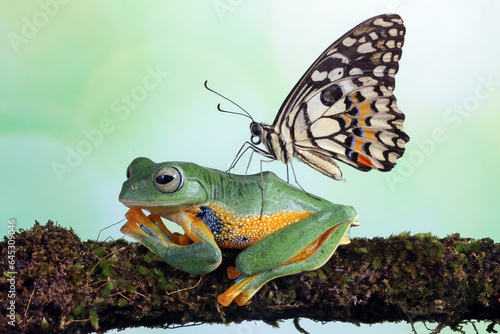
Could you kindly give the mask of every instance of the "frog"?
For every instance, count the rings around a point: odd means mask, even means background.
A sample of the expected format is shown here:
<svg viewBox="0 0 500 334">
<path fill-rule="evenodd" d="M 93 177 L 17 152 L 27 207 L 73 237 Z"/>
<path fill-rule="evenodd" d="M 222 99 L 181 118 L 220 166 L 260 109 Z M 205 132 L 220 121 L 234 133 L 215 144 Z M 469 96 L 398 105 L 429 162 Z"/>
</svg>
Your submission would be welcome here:
<svg viewBox="0 0 500 334">
<path fill-rule="evenodd" d="M 217 297 L 218 304 L 226 307 L 234 301 L 240 306 L 247 304 L 262 286 L 275 278 L 315 270 L 328 261 L 338 247 L 350 243 L 348 233 L 351 226 L 359 226 L 357 214 L 353 207 L 334 203 L 316 196 L 312 196 L 269 171 L 248 175 L 239 175 L 201 166 L 195 163 L 173 161 L 157 163 L 143 156 L 133 160 L 127 169 L 127 178 L 122 187 L 118 200 L 129 208 L 125 216 L 127 220 L 121 229 L 122 233 L 136 240 L 148 248 L 171 266 L 194 275 L 206 275 L 221 265 L 223 249 L 240 249 L 233 265 L 227 266 L 227 275 L 235 283 Z M 178 224 L 185 233 L 172 232 L 166 227 L 164 220 Z"/>
</svg>

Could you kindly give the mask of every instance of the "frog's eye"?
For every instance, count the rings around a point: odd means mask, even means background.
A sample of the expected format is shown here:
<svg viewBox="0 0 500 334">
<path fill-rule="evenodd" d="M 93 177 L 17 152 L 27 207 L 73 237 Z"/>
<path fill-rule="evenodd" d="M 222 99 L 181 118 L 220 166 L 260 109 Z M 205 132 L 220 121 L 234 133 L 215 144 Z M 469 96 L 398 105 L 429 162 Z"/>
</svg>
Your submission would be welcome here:
<svg viewBox="0 0 500 334">
<path fill-rule="evenodd" d="M 180 189 L 183 184 L 183 180 L 182 175 L 177 168 L 169 166 L 165 166 L 158 169 L 155 173 L 153 177 L 153 181 L 156 188 L 160 191 L 164 193 L 172 193 Z"/>
<path fill-rule="evenodd" d="M 127 168 L 126 173 L 126 178 L 129 179 L 131 175 L 131 166 L 130 164 Z"/>
</svg>

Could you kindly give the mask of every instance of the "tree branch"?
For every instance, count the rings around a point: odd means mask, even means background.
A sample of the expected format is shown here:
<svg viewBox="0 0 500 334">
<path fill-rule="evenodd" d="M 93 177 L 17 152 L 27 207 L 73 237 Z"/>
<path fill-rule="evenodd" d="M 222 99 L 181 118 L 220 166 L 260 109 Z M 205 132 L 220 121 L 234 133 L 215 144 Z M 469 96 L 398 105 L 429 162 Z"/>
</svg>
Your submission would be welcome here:
<svg viewBox="0 0 500 334">
<path fill-rule="evenodd" d="M 84 333 L 139 326 L 171 326 L 192 323 L 227 323 L 258 319 L 274 324 L 282 319 L 303 317 L 321 321 L 338 321 L 369 324 L 387 321 L 430 321 L 456 329 L 462 323 L 473 320 L 485 320 L 491 322 L 490 329 L 500 321 L 500 246 L 489 239 L 473 240 L 454 235 L 441 239 L 429 234 L 410 235 L 406 233 L 386 238 L 354 238 L 349 245 L 340 247 L 330 261 L 318 270 L 277 279 L 265 285 L 253 298 L 250 305 L 221 307 L 215 298 L 233 283 L 225 275 L 225 267 L 233 264 L 237 251 L 225 251 L 222 265 L 215 271 L 201 278 L 172 268 L 143 246 L 123 240 L 109 242 L 81 241 L 75 233 L 50 221 L 44 226 L 37 224 L 31 229 L 14 235 L 15 259 L 7 255 L 13 242 L 6 239 L 0 243 L 2 252 L 0 267 L 2 271 L 0 294 L 3 301 L 0 305 L 1 320 L 0 331 L 35 333 L 44 331 L 55 332 Z M 10 267 L 9 259 L 15 261 L 14 267 Z M 13 317 L 15 326 L 8 324 Z"/>
</svg>

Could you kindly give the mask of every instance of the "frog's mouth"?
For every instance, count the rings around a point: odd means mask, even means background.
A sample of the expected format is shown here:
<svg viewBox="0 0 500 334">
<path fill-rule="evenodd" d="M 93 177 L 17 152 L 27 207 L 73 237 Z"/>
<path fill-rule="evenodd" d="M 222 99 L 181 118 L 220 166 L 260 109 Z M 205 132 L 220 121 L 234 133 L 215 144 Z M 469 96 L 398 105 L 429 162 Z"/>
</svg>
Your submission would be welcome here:
<svg viewBox="0 0 500 334">
<path fill-rule="evenodd" d="M 178 202 L 169 202 L 168 204 L 164 203 L 150 203 L 133 201 L 124 199 L 120 199 L 120 202 L 130 209 L 137 209 L 146 210 L 153 214 L 162 216 L 164 214 L 173 213 L 186 210 L 191 205 L 182 205 L 180 201 Z"/>
</svg>

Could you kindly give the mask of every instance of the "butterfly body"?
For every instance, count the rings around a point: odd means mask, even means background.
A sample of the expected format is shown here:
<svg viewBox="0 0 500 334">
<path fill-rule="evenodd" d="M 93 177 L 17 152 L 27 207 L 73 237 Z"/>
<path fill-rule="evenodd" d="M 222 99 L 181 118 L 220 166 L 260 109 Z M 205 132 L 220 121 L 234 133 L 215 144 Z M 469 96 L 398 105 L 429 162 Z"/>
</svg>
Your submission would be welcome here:
<svg viewBox="0 0 500 334">
<path fill-rule="evenodd" d="M 292 157 L 296 157 L 315 169 L 336 180 L 342 179 L 342 174 L 339 167 L 332 158 L 336 159 L 363 171 L 374 169 L 382 171 L 390 171 L 404 152 L 404 145 L 410 139 L 403 129 L 404 115 L 397 106 L 393 92 L 404 40 L 405 29 L 401 18 L 394 14 L 385 14 L 368 19 L 352 29 L 326 49 L 307 71 L 292 90 L 281 107 L 272 125 L 251 122 L 252 145 L 264 144 L 266 151 L 259 151 L 271 159 L 289 163 Z"/>
</svg>

